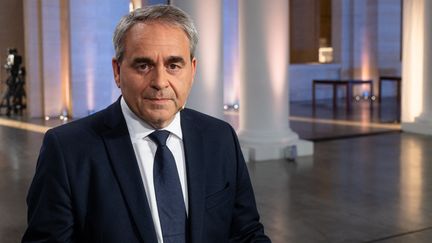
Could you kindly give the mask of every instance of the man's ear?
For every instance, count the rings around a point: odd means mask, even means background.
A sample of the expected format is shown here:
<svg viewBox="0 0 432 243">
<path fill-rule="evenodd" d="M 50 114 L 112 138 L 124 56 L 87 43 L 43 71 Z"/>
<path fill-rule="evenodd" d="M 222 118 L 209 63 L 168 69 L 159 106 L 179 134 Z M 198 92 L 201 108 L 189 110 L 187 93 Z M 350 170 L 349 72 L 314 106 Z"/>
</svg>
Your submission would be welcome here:
<svg viewBox="0 0 432 243">
<path fill-rule="evenodd" d="M 117 86 L 118 87 L 120 88 L 120 64 L 116 58 L 113 58 L 112 61 L 112 65 L 114 78 Z"/>
<path fill-rule="evenodd" d="M 197 61 L 195 57 L 191 60 L 192 70 L 192 83 L 193 83 L 195 76 L 196 73 Z"/>
</svg>

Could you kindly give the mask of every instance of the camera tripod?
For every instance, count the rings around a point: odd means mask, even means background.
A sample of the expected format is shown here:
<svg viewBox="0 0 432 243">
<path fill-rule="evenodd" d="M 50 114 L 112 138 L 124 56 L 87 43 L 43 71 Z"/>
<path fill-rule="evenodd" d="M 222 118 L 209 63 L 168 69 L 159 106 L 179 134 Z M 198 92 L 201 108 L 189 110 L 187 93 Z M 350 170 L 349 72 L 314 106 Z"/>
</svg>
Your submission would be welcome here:
<svg viewBox="0 0 432 243">
<path fill-rule="evenodd" d="M 26 93 L 24 87 L 25 82 L 21 73 L 17 75 L 10 75 L 6 81 L 6 89 L 4 93 L 0 104 L 0 108 L 6 108 L 6 116 L 10 116 L 13 111 L 15 115 L 18 114 L 22 115 L 23 110 L 26 108 Z"/>
</svg>

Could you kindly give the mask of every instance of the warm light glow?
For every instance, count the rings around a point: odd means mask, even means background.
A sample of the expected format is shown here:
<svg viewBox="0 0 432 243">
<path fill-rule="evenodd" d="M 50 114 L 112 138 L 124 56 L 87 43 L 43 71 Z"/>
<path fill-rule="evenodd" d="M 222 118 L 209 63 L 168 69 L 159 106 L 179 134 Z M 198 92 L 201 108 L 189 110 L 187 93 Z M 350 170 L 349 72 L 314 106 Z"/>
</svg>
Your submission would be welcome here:
<svg viewBox="0 0 432 243">
<path fill-rule="evenodd" d="M 233 62 L 233 70 L 234 68 L 232 75 L 232 88 L 228 90 L 225 87 L 224 92 L 229 92 L 229 96 L 228 94 L 230 104 L 231 103 L 238 103 L 240 99 L 239 97 L 240 95 L 240 82 L 241 84 L 240 77 L 240 62 L 238 56 L 237 56 L 235 60 Z"/>
<path fill-rule="evenodd" d="M 142 4 L 141 0 L 130 0 L 129 7 L 129 11 L 131 12 L 136 9 L 139 8 L 143 7 L 142 6 Z"/>
<path fill-rule="evenodd" d="M 403 46 L 402 71 L 402 80 L 403 84 L 402 93 L 402 122 L 413 122 L 416 117 L 420 115 L 423 109 L 423 65 L 422 67 L 423 59 L 424 45 L 423 40 L 424 36 L 423 29 L 423 1 L 406 1 L 406 5 L 404 2 L 404 18 L 403 22 L 404 26 L 403 29 L 404 33 Z"/>
<path fill-rule="evenodd" d="M 18 121 L 7 119 L 0 118 L 0 125 L 3 126 L 19 129 L 29 131 L 40 133 L 44 133 L 52 127 L 51 127 L 40 125 L 29 123 Z M 49 116 L 47 116 L 46 115 L 45 120 L 48 121 L 50 120 Z"/>
<path fill-rule="evenodd" d="M 292 121 L 304 122 L 313 123 L 334 125 L 347 126 L 366 128 L 378 128 L 383 129 L 400 130 L 401 128 L 400 124 L 393 124 L 379 123 L 359 121 L 340 120 L 328 119 L 320 119 L 307 117 L 289 116 L 289 120 Z"/>
<path fill-rule="evenodd" d="M 286 91 L 285 86 L 287 82 L 287 73 L 289 65 L 288 60 L 288 50 L 289 36 L 287 23 L 289 22 L 287 11 L 289 10 L 288 1 L 278 1 L 278 3 L 269 4 L 265 4 L 267 9 L 262 11 L 267 11 L 265 22 L 266 38 L 266 55 L 267 53 L 266 62 L 267 62 L 274 99 L 276 99 L 275 103 L 286 102 L 281 98 L 287 96 L 282 92 Z"/>
<path fill-rule="evenodd" d="M 87 106 L 88 110 L 93 110 L 95 106 L 94 95 L 94 79 L 93 74 L 89 73 L 87 76 L 86 87 L 87 85 Z"/>
<path fill-rule="evenodd" d="M 333 48 L 331 47 L 320 47 L 318 53 L 319 51 L 319 62 L 322 63 L 331 63 L 333 60 Z"/>
<path fill-rule="evenodd" d="M 358 16 L 354 18 L 354 26 L 357 26 L 353 32 L 353 47 L 354 53 L 354 73 L 353 78 L 357 79 L 374 81 L 378 78 L 377 49 L 378 51 L 377 40 L 377 26 L 378 20 L 376 14 L 371 10 L 378 7 L 375 1 L 353 1 L 354 7 L 354 13 Z M 365 91 L 370 93 L 369 85 L 356 86 L 355 95 L 363 95 Z"/>
<path fill-rule="evenodd" d="M 371 39 L 369 35 L 365 33 L 362 37 L 363 41 L 362 41 L 364 48 L 362 49 L 361 56 L 361 80 L 373 80 L 374 78 L 372 72 L 372 68 L 374 68 L 371 62 L 371 55 L 373 55 L 376 53 L 371 53 L 370 49 L 371 47 Z M 361 90 L 361 94 L 362 94 L 366 91 L 370 91 L 369 89 L 370 85 L 362 84 L 364 85 L 360 85 Z"/>
<path fill-rule="evenodd" d="M 69 9 L 68 2 L 61 1 L 60 5 L 61 13 L 61 72 L 61 87 L 62 105 L 62 109 L 68 111 L 66 112 L 71 112 L 72 103 L 71 100 L 71 84 L 70 86 L 71 78 L 71 66 L 70 62 L 71 58 L 70 53 L 71 52 L 70 47 L 70 32 Z"/>
<path fill-rule="evenodd" d="M 70 79 L 68 76 L 66 79 L 62 80 L 62 85 L 63 103 L 63 109 L 65 109 L 70 110 L 71 106 L 70 88 Z"/>
<path fill-rule="evenodd" d="M 402 220 L 410 222 L 414 221 L 419 222 L 424 216 L 422 208 L 424 186 L 423 176 L 427 176 L 423 172 L 424 165 L 423 164 L 423 157 L 422 150 L 419 143 L 413 140 L 403 140 L 403 144 L 401 144 L 400 173 L 400 198 L 401 206 L 400 215 Z"/>
<path fill-rule="evenodd" d="M 372 78 L 371 71 L 371 56 L 370 58 L 371 53 L 369 52 L 370 48 L 370 41 L 371 41 L 368 35 L 364 34 L 362 37 L 363 39 L 363 43 L 362 41 L 364 48 L 362 49 L 361 58 L 361 79 L 364 80 L 368 80 Z"/>
<path fill-rule="evenodd" d="M 87 106 L 87 110 L 94 110 L 95 108 L 95 92 L 94 88 L 95 82 L 95 71 L 96 73 L 95 66 L 95 60 L 96 54 L 94 50 L 91 50 L 91 48 L 87 48 L 86 57 L 86 68 L 85 72 L 86 84 Z"/>
<path fill-rule="evenodd" d="M 222 27 L 221 29 L 222 20 L 219 12 L 213 10 L 221 8 L 221 4 L 220 1 L 196 1 L 197 9 L 197 19 L 195 20 L 200 36 L 200 42 L 198 46 L 198 72 L 201 79 L 199 80 L 205 89 L 204 94 L 211 94 L 218 89 L 217 87 L 221 81 L 218 77 L 221 77 L 221 69 L 220 65 L 222 56 L 221 49 L 221 35 Z"/>
</svg>

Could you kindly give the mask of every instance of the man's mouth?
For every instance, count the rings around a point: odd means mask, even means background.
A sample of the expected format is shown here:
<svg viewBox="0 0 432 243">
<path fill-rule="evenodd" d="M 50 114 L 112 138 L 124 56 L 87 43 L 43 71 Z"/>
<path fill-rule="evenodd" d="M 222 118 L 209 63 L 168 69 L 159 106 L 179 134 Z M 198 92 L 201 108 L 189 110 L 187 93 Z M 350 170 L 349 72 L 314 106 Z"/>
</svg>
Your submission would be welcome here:
<svg viewBox="0 0 432 243">
<path fill-rule="evenodd" d="M 149 101 L 153 103 L 161 104 L 164 103 L 171 101 L 172 101 L 172 98 L 145 98 Z"/>
</svg>

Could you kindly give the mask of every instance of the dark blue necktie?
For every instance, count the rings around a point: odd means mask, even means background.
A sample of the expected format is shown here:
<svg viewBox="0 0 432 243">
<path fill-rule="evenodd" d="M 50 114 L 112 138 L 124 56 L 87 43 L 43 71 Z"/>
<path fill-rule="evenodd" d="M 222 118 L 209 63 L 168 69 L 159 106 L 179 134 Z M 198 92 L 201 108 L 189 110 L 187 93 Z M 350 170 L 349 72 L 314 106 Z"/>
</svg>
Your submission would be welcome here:
<svg viewBox="0 0 432 243">
<path fill-rule="evenodd" d="M 186 242 L 186 222 L 187 218 L 186 213 L 182 190 L 176 165 L 173 155 L 166 145 L 166 141 L 170 133 L 170 132 L 163 130 L 157 130 L 148 136 L 158 145 L 156 152 L 154 162 L 153 175 L 156 198 L 164 243 L 182 243 Z"/>
</svg>

